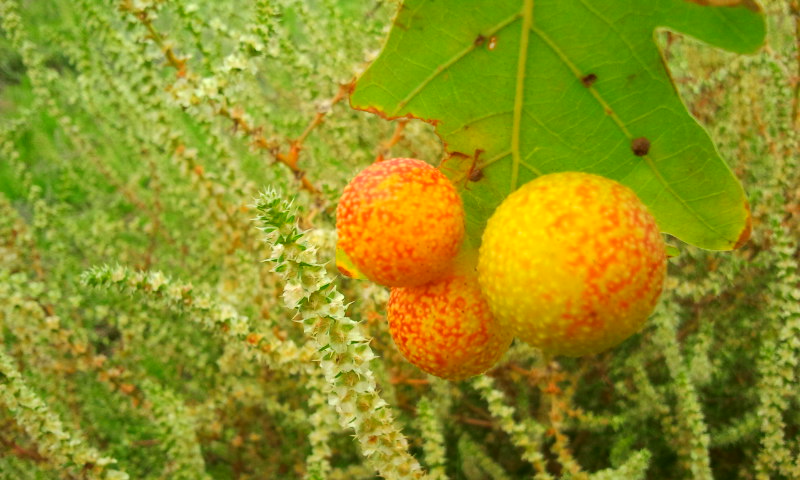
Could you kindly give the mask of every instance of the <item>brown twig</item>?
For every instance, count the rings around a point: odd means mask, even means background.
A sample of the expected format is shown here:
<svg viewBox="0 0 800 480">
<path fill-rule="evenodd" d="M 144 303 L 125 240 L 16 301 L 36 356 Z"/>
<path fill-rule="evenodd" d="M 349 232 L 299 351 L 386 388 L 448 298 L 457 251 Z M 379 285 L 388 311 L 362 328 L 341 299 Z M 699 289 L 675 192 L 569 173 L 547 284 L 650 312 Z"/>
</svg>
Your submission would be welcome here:
<svg viewBox="0 0 800 480">
<path fill-rule="evenodd" d="M 550 426 L 546 433 L 555 440 L 551 447 L 562 467 L 570 472 L 572 478 L 583 479 L 589 478 L 582 470 L 569 447 L 569 439 L 563 431 L 564 427 L 564 416 L 574 410 L 570 405 L 579 379 L 588 367 L 584 364 L 579 371 L 573 374 L 564 373 L 558 364 L 547 355 L 543 358 L 542 366 L 528 370 L 513 364 L 509 364 L 510 369 L 528 377 L 533 385 L 537 385 L 542 393 L 541 411 L 540 416 L 547 419 Z M 561 383 L 569 380 L 569 384 L 566 388 L 562 388 Z"/>
<path fill-rule="evenodd" d="M 393 376 L 390 380 L 390 383 L 394 385 L 401 384 L 412 385 L 428 385 L 429 383 L 428 379 L 423 379 L 411 378 L 407 376 L 402 375 Z"/>
<path fill-rule="evenodd" d="M 575 458 L 569 446 L 569 438 L 563 432 L 564 414 L 570 410 L 571 396 L 577 383 L 574 376 L 572 384 L 565 391 L 558 385 L 569 377 L 560 370 L 558 363 L 548 361 L 545 365 L 545 374 L 540 383 L 540 388 L 544 395 L 543 404 L 549 403 L 549 411 L 547 416 L 549 420 L 550 426 L 547 433 L 553 437 L 554 441 L 551 447 L 562 467 L 570 472 L 572 478 L 579 479 L 588 479 L 587 473 L 583 472 L 580 465 Z"/>
<path fill-rule="evenodd" d="M 292 142 L 293 145 L 301 145 L 315 127 L 322 123 L 323 120 L 332 107 L 344 99 L 348 97 L 354 86 L 355 79 L 353 79 L 349 82 L 340 86 L 336 94 L 330 101 L 324 110 L 318 112 L 298 139 Z"/>
<path fill-rule="evenodd" d="M 142 447 L 146 447 L 158 445 L 163 442 L 159 439 L 143 439 L 145 440 L 140 440 L 132 442 L 132 445 Z"/>
<path fill-rule="evenodd" d="M 293 174 L 301 183 L 302 187 L 312 193 L 319 193 L 319 191 L 306 176 L 305 171 L 298 167 L 297 162 L 298 153 L 292 156 L 290 146 L 290 154 L 283 154 L 279 151 L 279 147 L 273 142 L 269 141 L 262 133 L 263 127 L 249 125 L 244 116 L 244 111 L 239 107 L 231 109 L 221 106 L 217 107 L 212 101 L 212 106 L 214 106 L 216 114 L 233 121 L 235 131 L 242 131 L 246 137 L 251 138 L 251 146 L 257 149 L 266 151 L 272 154 L 275 159 L 290 169 Z"/>
<path fill-rule="evenodd" d="M 795 34 L 795 49 L 796 73 L 793 80 L 794 88 L 794 93 L 792 115 L 795 130 L 800 130 L 800 0 L 792 0 L 790 7 L 790 12 L 794 18 Z"/>
<path fill-rule="evenodd" d="M 153 257 L 157 244 L 158 235 L 161 228 L 161 223 L 160 219 L 162 212 L 162 205 L 160 199 L 161 189 L 155 162 L 151 159 L 149 163 L 151 173 L 150 178 L 150 184 L 152 187 L 154 197 L 153 204 L 154 212 L 152 216 L 152 229 L 151 229 L 148 247 L 144 255 L 143 269 L 148 270 L 151 266 L 153 262 Z"/>
<path fill-rule="evenodd" d="M 325 108 L 318 111 L 299 137 L 290 142 L 289 151 L 285 154 L 279 152 L 275 154 L 276 158 L 291 168 L 293 172 L 297 175 L 300 171 L 297 166 L 300 152 L 303 144 L 311 132 L 322 123 L 332 107 L 347 97 L 352 90 L 355 81 L 354 79 L 349 82 L 340 86 L 336 94 L 327 104 Z M 303 173 L 300 181 L 307 181 Z M 309 186 L 313 187 L 309 181 Z"/>
<path fill-rule="evenodd" d="M 464 423 L 472 425 L 479 426 L 487 428 L 493 429 L 497 426 L 492 421 L 482 420 L 468 417 L 460 416 L 453 417 L 453 418 Z"/>
<path fill-rule="evenodd" d="M 27 224 L 20 219 L 16 223 L 11 229 L 10 234 L 6 241 L 6 246 L 13 248 L 19 252 L 23 259 L 26 252 L 30 258 L 30 265 L 38 280 L 44 280 L 45 276 L 45 272 L 41 261 L 41 257 L 34 238 L 27 231 Z M 27 238 L 27 245 L 19 245 L 19 238 Z"/>
<path fill-rule="evenodd" d="M 220 194 L 216 192 L 208 177 L 205 172 L 205 168 L 194 160 L 187 152 L 185 145 L 179 144 L 175 149 L 174 154 L 186 162 L 187 171 L 192 175 L 196 176 L 198 182 L 204 189 L 207 196 L 212 199 L 217 209 L 222 215 L 229 228 L 231 236 L 229 239 L 230 244 L 226 253 L 231 253 L 245 243 L 241 236 L 243 231 L 245 235 L 251 230 L 239 218 L 234 216 Z"/>
<path fill-rule="evenodd" d="M 19 458 L 33 461 L 39 463 L 43 462 L 47 459 L 39 453 L 36 449 L 31 448 L 27 449 L 19 445 L 14 441 L 0 437 L 0 444 L 2 444 L 9 453 Z"/>
<path fill-rule="evenodd" d="M 384 160 L 389 153 L 391 148 L 398 143 L 404 138 L 403 132 L 410 119 L 403 118 L 398 120 L 397 124 L 392 136 L 386 141 L 381 143 L 378 150 L 378 153 L 375 159 L 376 163 Z"/>
<path fill-rule="evenodd" d="M 132 205 L 140 211 L 149 215 L 155 223 L 157 215 L 156 211 L 148 206 L 120 181 L 116 179 L 110 170 L 97 158 L 91 155 L 87 158 L 112 187 L 113 187 Z M 174 241 L 165 230 L 161 232 L 169 243 L 174 243 Z"/>
<path fill-rule="evenodd" d="M 288 167 L 296 178 L 300 181 L 302 188 L 314 194 L 321 193 L 307 177 L 305 171 L 298 166 L 298 159 L 302 144 L 312 130 L 322 122 L 328 111 L 319 111 L 299 137 L 291 141 L 288 153 L 282 153 L 274 142 L 269 141 L 262 133 L 263 127 L 250 125 L 245 118 L 244 111 L 241 107 L 229 108 L 223 105 L 216 105 L 214 101 L 209 101 L 217 115 L 224 117 L 233 122 L 235 131 L 241 131 L 251 139 L 251 145 L 255 148 L 269 152 L 279 162 Z M 168 64 L 177 70 L 176 76 L 180 78 L 193 78 L 194 76 L 188 69 L 187 58 L 180 57 L 172 46 L 167 44 L 164 35 L 157 31 L 146 9 L 138 10 L 127 0 L 121 4 L 120 10 L 131 12 L 147 30 L 149 38 L 160 47 Z M 353 86 L 353 82 L 340 86 L 338 92 L 330 102 L 331 106 L 337 103 L 348 96 Z"/>
</svg>

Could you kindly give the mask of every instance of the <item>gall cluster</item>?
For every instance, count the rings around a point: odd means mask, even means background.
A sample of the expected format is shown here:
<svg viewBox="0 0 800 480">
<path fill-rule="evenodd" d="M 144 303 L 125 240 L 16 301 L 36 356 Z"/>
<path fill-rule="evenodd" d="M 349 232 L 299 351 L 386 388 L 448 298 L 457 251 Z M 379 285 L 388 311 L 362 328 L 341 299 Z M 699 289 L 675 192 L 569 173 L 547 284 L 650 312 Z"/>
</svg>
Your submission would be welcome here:
<svg viewBox="0 0 800 480">
<path fill-rule="evenodd" d="M 552 354 L 575 356 L 598 353 L 616 345 L 638 331 L 653 310 L 661 291 L 666 269 L 666 248 L 653 216 L 630 189 L 612 180 L 592 174 L 569 172 L 544 175 L 519 188 L 505 199 L 488 221 L 478 251 L 463 246 L 465 213 L 457 188 L 437 169 L 418 159 L 398 158 L 373 164 L 358 174 L 345 188 L 337 210 L 338 246 L 355 268 L 369 280 L 392 288 L 387 309 L 391 337 L 406 359 L 424 371 L 449 380 L 461 380 L 484 372 L 498 362 L 515 337 Z"/>
</svg>

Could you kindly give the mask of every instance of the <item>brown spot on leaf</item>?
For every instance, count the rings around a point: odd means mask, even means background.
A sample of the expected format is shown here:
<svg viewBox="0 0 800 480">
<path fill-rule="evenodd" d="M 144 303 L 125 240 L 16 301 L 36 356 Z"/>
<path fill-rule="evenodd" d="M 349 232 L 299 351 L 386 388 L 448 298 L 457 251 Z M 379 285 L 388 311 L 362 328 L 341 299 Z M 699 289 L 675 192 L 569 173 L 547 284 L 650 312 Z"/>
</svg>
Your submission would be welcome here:
<svg viewBox="0 0 800 480">
<path fill-rule="evenodd" d="M 734 245 L 733 249 L 738 249 L 742 247 L 749 240 L 752 230 L 752 218 L 749 203 L 745 199 L 745 207 L 747 214 L 746 223 L 745 227 L 740 234 L 735 244 Z"/>
<path fill-rule="evenodd" d="M 448 154 L 448 158 L 454 157 L 461 158 L 473 158 L 473 157 L 462 152 L 458 151 L 453 151 L 455 152 L 451 152 Z"/>
<path fill-rule="evenodd" d="M 474 43 L 475 46 L 479 46 L 483 44 L 486 39 L 483 35 L 479 34 L 475 39 L 473 43 Z"/>
<path fill-rule="evenodd" d="M 339 272 L 344 276 L 350 278 L 354 278 L 357 276 L 356 273 L 345 266 L 340 264 L 337 264 L 336 266 Z"/>
<path fill-rule="evenodd" d="M 581 78 L 581 81 L 584 86 L 588 88 L 592 86 L 597 80 L 597 75 L 593 73 L 590 73 Z"/>
<path fill-rule="evenodd" d="M 476 182 L 482 179 L 484 175 L 481 168 L 479 166 L 479 159 L 481 154 L 485 151 L 481 149 L 476 149 L 471 157 L 472 161 L 467 172 L 467 180 L 472 182 Z"/>
<path fill-rule="evenodd" d="M 644 137 L 639 137 L 632 140 L 631 144 L 631 148 L 633 152 L 636 156 L 645 156 L 649 151 L 651 145 L 649 140 Z"/>
<path fill-rule="evenodd" d="M 687 1 L 704 6 L 719 7 L 738 7 L 742 6 L 756 12 L 760 11 L 758 4 L 753 0 L 685 0 Z"/>
</svg>

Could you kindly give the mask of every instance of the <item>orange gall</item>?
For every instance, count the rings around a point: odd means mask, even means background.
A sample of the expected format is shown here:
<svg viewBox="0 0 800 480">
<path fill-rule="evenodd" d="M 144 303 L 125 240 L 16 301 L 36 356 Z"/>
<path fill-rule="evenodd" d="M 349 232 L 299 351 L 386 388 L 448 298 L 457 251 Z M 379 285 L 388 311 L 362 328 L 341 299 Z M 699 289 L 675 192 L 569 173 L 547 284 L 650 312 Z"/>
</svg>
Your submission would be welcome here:
<svg viewBox="0 0 800 480">
<path fill-rule="evenodd" d="M 499 329 L 480 290 L 474 271 L 465 273 L 451 273 L 441 279 L 422 286 L 392 289 L 387 309 L 390 333 L 398 349 L 409 362 L 428 373 L 449 380 L 460 380 L 483 373 L 494 365 L 507 350 L 513 338 L 510 332 Z"/>
<path fill-rule="evenodd" d="M 566 172 L 541 176 L 518 189 L 506 198 L 489 219 L 479 252 L 478 275 L 481 286 L 493 313 L 501 324 L 522 340 L 551 354 L 574 356 L 598 353 L 618 344 L 639 330 L 654 309 L 661 292 L 666 270 L 666 247 L 654 218 L 632 190 L 613 180 L 585 173 Z"/>
<path fill-rule="evenodd" d="M 461 199 L 452 183 L 437 169 L 420 160 L 405 158 L 397 158 L 373 164 L 358 174 L 345 188 L 337 209 L 337 223 L 338 245 L 362 274 L 373 282 L 390 287 L 406 287 L 426 284 L 441 275 L 448 269 L 464 238 L 464 212 Z"/>
</svg>

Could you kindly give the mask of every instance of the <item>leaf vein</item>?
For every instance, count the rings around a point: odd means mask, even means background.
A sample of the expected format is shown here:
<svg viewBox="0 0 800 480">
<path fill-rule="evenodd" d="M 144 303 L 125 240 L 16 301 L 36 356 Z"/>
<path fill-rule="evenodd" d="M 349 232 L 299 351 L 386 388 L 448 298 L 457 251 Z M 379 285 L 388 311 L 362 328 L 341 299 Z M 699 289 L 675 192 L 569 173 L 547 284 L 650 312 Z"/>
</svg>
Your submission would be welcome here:
<svg viewBox="0 0 800 480">
<path fill-rule="evenodd" d="M 706 218 L 702 216 L 694 209 L 673 189 L 671 184 L 666 180 L 656 166 L 655 162 L 651 155 L 646 155 L 641 158 L 645 161 L 655 177 L 657 181 L 661 184 L 662 190 L 668 192 L 688 212 L 692 215 L 710 231 L 721 236 L 721 231 L 709 223 Z M 532 26 L 531 30 L 544 41 L 573 73 L 580 80 L 582 73 L 577 67 L 544 31 L 540 30 L 536 26 Z M 603 98 L 599 93 L 595 87 L 590 87 L 589 90 L 594 98 L 599 102 L 607 112 L 610 112 L 610 116 L 614 122 L 628 139 L 631 140 L 633 136 L 625 124 L 607 102 Z M 661 195 L 661 191 L 653 200 L 653 204 Z M 584 0 L 579 1 L 586 6 L 591 10 Z"/>
<path fill-rule="evenodd" d="M 391 115 L 397 115 L 399 111 L 406 107 L 410 102 L 434 80 L 440 75 L 478 47 L 474 42 L 470 42 L 468 46 L 458 52 L 451 58 L 442 64 L 433 69 L 431 73 L 404 98 L 398 103 Z M 486 32 L 487 37 L 493 35 L 512 24 L 520 18 L 520 13 L 517 12 L 496 25 Z"/>
</svg>

